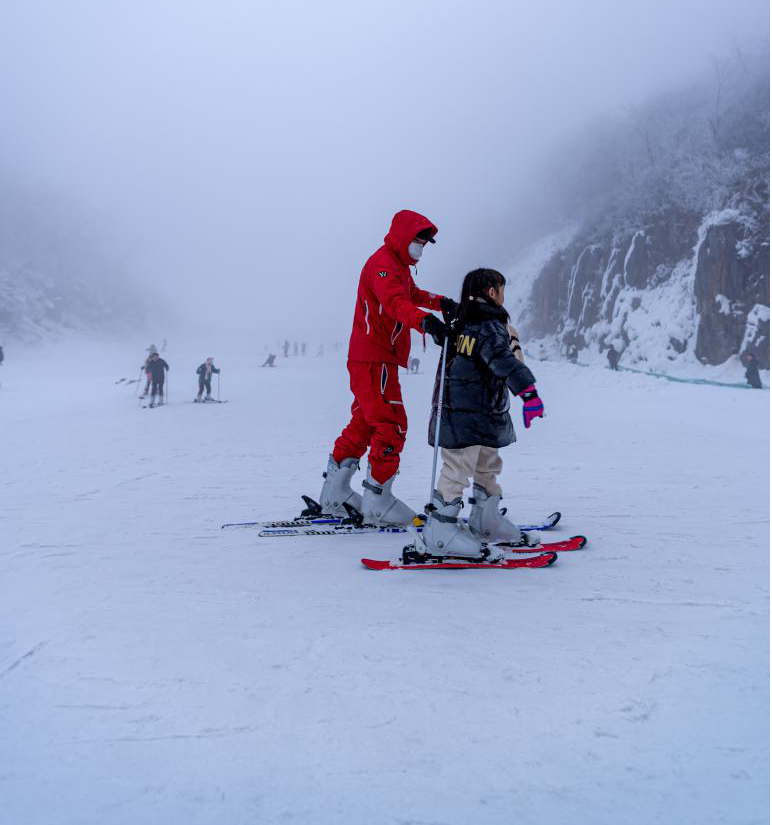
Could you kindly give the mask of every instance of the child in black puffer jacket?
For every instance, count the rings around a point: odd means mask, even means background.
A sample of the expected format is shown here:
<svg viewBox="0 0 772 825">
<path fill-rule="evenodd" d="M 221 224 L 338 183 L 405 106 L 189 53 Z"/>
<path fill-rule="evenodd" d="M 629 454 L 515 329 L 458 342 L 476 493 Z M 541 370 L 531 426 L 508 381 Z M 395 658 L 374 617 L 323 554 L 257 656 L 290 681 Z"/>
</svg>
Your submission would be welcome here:
<svg viewBox="0 0 772 825">
<path fill-rule="evenodd" d="M 497 449 L 516 441 L 510 413 L 509 392 L 522 397 L 524 425 L 527 429 L 534 418 L 543 416 L 543 405 L 535 389 L 535 377 L 524 363 L 516 333 L 508 324 L 509 316 L 503 305 L 506 280 L 502 274 L 493 269 L 477 269 L 467 274 L 464 280 L 459 307 L 452 327 L 446 370 L 439 442 L 442 449 L 443 465 L 423 535 L 428 555 L 439 557 L 492 558 L 482 543 L 501 541 L 518 545 L 528 538 L 499 511 L 502 491 L 497 479 L 503 465 Z M 468 528 L 457 518 L 463 503 L 461 497 L 472 476 L 473 481 L 472 509 Z M 438 371 L 429 430 L 429 444 L 434 445 L 440 377 Z"/>
</svg>

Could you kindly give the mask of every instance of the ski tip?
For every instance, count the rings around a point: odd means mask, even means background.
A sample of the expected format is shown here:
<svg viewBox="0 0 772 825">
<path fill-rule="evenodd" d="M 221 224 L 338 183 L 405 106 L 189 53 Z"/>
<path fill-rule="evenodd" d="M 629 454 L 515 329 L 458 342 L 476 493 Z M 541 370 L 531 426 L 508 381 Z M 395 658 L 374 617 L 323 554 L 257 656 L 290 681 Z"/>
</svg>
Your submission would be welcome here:
<svg viewBox="0 0 772 825">
<path fill-rule="evenodd" d="M 555 563 L 558 559 L 558 554 L 555 552 L 551 552 L 541 555 L 545 560 L 545 566 L 550 566 Z"/>
<path fill-rule="evenodd" d="M 375 570 L 381 570 L 388 569 L 391 563 L 388 561 L 376 560 L 363 558 L 361 561 L 364 566 L 368 569 Z"/>
<path fill-rule="evenodd" d="M 572 536 L 570 540 L 577 543 L 579 549 L 583 548 L 588 544 L 588 540 L 585 536 L 581 535 L 575 535 L 577 536 Z"/>
<path fill-rule="evenodd" d="M 548 516 L 547 521 L 550 527 L 555 527 L 561 519 L 562 515 L 560 511 L 556 511 Z"/>
</svg>

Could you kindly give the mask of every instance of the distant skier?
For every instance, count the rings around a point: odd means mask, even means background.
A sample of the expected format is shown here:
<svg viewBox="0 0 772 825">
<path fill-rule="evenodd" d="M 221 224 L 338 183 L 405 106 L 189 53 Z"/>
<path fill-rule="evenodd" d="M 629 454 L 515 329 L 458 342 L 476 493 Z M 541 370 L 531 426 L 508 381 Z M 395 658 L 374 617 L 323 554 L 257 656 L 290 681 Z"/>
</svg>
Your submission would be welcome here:
<svg viewBox="0 0 772 825">
<path fill-rule="evenodd" d="M 152 407 L 163 405 L 164 401 L 164 393 L 165 373 L 170 369 L 168 364 L 156 351 L 149 356 L 149 368 L 151 379 L 151 400 L 149 406 Z M 156 404 L 156 396 L 159 400 Z"/>
<path fill-rule="evenodd" d="M 753 353 L 749 352 L 744 356 L 743 360 L 746 366 L 745 374 L 748 384 L 753 388 L 761 389 L 762 385 L 760 376 L 758 359 Z"/>
<path fill-rule="evenodd" d="M 524 426 L 528 429 L 535 418 L 544 416 L 544 407 L 535 387 L 535 378 L 523 361 L 517 333 L 508 323 L 509 317 L 503 305 L 506 280 L 500 272 L 490 269 L 476 269 L 464 278 L 458 314 L 453 325 L 454 342 L 448 353 L 440 429 L 443 465 L 432 502 L 433 507 L 422 534 L 429 556 L 444 557 L 450 555 L 490 561 L 491 557 L 483 547 L 484 542 L 522 543 L 523 537 L 518 526 L 509 520 L 500 509 L 502 489 L 498 481 L 503 465 L 498 449 L 516 441 L 510 411 L 510 393 L 521 396 Z M 458 521 L 463 493 L 472 477 L 473 483 L 472 509 L 468 527 Z M 434 445 L 440 377 L 438 368 L 429 429 L 429 444 Z"/>
<path fill-rule="evenodd" d="M 419 370 L 420 364 L 420 360 L 416 357 L 412 357 L 409 361 L 408 373 L 417 374 Z"/>
<path fill-rule="evenodd" d="M 612 370 L 618 370 L 618 366 L 620 354 L 616 351 L 613 345 L 611 345 L 607 353 L 607 357 L 609 365 Z"/>
<path fill-rule="evenodd" d="M 305 357 L 307 349 L 307 344 L 302 342 L 301 347 L 301 354 L 304 358 Z"/>
<path fill-rule="evenodd" d="M 290 344 L 288 340 L 285 340 L 284 344 L 282 345 L 283 355 L 284 358 L 287 358 L 289 354 Z"/>
<path fill-rule="evenodd" d="M 568 360 L 572 363 L 577 363 L 578 357 L 578 351 L 576 345 L 572 343 L 568 347 L 567 354 Z"/>
<path fill-rule="evenodd" d="M 395 215 L 384 243 L 366 262 L 360 276 L 348 357 L 350 385 L 354 398 L 351 421 L 340 434 L 329 457 L 320 502 L 324 513 L 346 516 L 344 502 L 360 510 L 369 524 L 407 525 L 415 515 L 412 509 L 394 496 L 392 490 L 407 432 L 407 420 L 399 381 L 398 366 L 406 367 L 410 348 L 410 329 L 429 333 L 437 344 L 443 342 L 447 328 L 440 319 L 418 307 L 452 312 L 456 306 L 454 301 L 416 288 L 409 268 L 418 262 L 427 243 L 434 243 L 437 227 L 426 217 L 404 209 Z M 363 497 L 353 491 L 349 483 L 369 445 L 370 451 Z"/>
<path fill-rule="evenodd" d="M 4 355 L 3 348 L 4 347 L 0 346 L 0 364 L 1 366 L 4 361 Z"/>
<path fill-rule="evenodd" d="M 148 355 L 142 368 L 146 376 L 146 385 L 141 397 L 147 397 L 150 391 L 152 379 L 151 360 L 154 354 L 159 354 L 155 346 L 152 343 L 148 350 Z"/>
<path fill-rule="evenodd" d="M 276 355 L 269 353 L 265 361 L 260 367 L 268 367 L 272 368 L 276 366 L 275 365 Z"/>
<path fill-rule="evenodd" d="M 211 382 L 212 374 L 219 374 L 221 370 L 214 366 L 213 358 L 210 357 L 196 369 L 196 373 L 198 377 L 199 386 L 197 398 L 193 401 L 201 402 L 204 391 L 206 388 L 206 396 L 204 401 L 211 401 Z"/>
</svg>

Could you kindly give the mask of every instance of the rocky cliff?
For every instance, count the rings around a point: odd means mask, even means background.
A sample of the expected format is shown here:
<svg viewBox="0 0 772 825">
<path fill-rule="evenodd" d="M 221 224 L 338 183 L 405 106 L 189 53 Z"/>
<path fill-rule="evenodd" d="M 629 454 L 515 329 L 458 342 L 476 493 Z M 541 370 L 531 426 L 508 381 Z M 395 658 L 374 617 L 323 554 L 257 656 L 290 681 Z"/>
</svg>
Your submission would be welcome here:
<svg viewBox="0 0 772 825">
<path fill-rule="evenodd" d="M 689 350 L 702 364 L 720 364 L 732 355 L 752 351 L 764 367 L 769 369 L 769 215 L 762 215 L 760 223 L 733 208 L 702 216 L 675 213 L 663 216 L 635 230 L 604 238 L 579 238 L 553 255 L 540 270 L 519 321 L 529 339 L 555 339 L 560 345 L 602 351 L 613 345 L 628 364 L 651 363 L 655 355 L 672 361 Z"/>
<path fill-rule="evenodd" d="M 611 345 L 622 354 L 621 363 L 666 367 L 668 362 L 689 360 L 714 366 L 744 352 L 754 352 L 762 366 L 769 369 L 770 316 L 769 309 L 769 132 L 768 81 L 746 82 L 734 99 L 718 114 L 699 95 L 675 115 L 673 101 L 655 103 L 633 132 L 645 135 L 638 150 L 631 141 L 613 159 L 616 182 L 590 215 L 577 222 L 578 229 L 525 276 L 530 289 L 520 297 L 515 314 L 525 336 L 557 351 L 575 344 L 583 358 L 602 355 Z"/>
</svg>

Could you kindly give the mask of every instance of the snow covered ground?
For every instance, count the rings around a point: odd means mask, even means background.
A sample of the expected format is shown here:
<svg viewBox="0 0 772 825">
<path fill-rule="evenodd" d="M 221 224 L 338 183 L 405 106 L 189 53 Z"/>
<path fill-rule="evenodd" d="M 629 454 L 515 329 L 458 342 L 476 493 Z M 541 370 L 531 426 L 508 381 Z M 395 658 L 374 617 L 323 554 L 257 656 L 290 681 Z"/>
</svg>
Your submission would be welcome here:
<svg viewBox="0 0 772 825">
<path fill-rule="evenodd" d="M 303 491 L 316 496 L 330 443 L 345 422 L 350 401 L 343 359 L 281 358 L 277 370 L 257 369 L 263 355 L 222 354 L 224 405 L 194 406 L 194 369 L 209 352 L 169 351 L 172 404 L 157 410 L 139 410 L 131 388 L 112 383 L 136 372 L 142 348 L 71 345 L 8 354 L 0 373 L 0 530 L 0 821 L 9 825 L 250 825 L 266 823 L 602 825 L 676 823 L 749 825 L 768 821 L 769 393 L 680 384 L 558 363 L 535 364 L 547 415 L 505 452 L 505 503 L 523 519 L 564 511 L 555 538 L 585 532 L 591 544 L 545 570 L 402 573 L 365 571 L 358 559 L 398 554 L 401 536 L 261 539 L 248 531 L 220 531 L 221 522 L 295 514 Z M 432 454 L 424 441 L 435 350 L 422 356 L 424 374 L 402 378 L 411 427 L 398 489 L 417 508 L 425 501 Z"/>
</svg>

